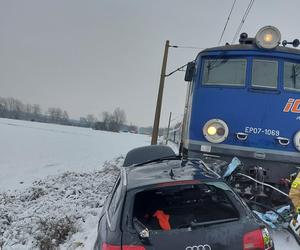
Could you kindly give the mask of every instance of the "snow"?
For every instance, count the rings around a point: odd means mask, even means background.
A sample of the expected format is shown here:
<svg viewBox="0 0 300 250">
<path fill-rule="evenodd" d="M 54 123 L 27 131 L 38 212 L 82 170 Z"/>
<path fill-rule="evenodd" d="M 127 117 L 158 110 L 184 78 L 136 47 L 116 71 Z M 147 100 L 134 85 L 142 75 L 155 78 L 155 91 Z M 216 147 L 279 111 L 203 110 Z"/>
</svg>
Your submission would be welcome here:
<svg viewBox="0 0 300 250">
<path fill-rule="evenodd" d="M 272 231 L 272 235 L 274 240 L 275 246 L 275 250 L 299 250 L 300 248 L 300 247 L 294 238 L 294 236 L 284 229 L 280 229 L 278 230 Z"/>
<path fill-rule="evenodd" d="M 23 189 L 30 186 L 33 181 L 42 177 L 68 171 L 89 171 L 101 168 L 104 162 L 125 154 L 132 148 L 145 145 L 150 144 L 150 140 L 149 136 L 139 135 L 127 133 L 115 133 L 93 130 L 89 128 L 83 128 L 31 122 L 0 118 L 0 139 L 1 137 L 0 150 L 1 154 L 0 161 L 0 168 L 1 172 L 0 179 L 0 191 L 19 188 Z"/>
<path fill-rule="evenodd" d="M 37 243 L 39 238 L 46 234 L 41 228 L 42 223 L 46 221 L 55 223 L 66 220 L 71 220 L 74 224 L 76 233 L 69 236 L 64 244 L 60 245 L 60 249 L 91 249 L 95 240 L 98 220 L 102 205 L 112 186 L 118 171 L 117 167 L 122 164 L 124 155 L 133 148 L 150 144 L 149 136 L 126 133 L 115 133 L 93 130 L 89 128 L 83 128 L 0 118 L 0 150 L 1 154 L 0 161 L 0 248 L 7 249 L 38 249 Z"/>
<path fill-rule="evenodd" d="M 51 223 L 55 225 L 62 221 L 61 227 L 71 226 L 73 235 L 65 235 L 66 242 L 60 245 L 60 249 L 92 249 L 93 243 L 95 242 L 97 225 L 102 207 L 106 197 L 109 193 L 118 174 L 119 168 L 123 161 L 122 156 L 113 161 L 105 163 L 101 170 L 96 170 L 83 173 L 67 172 L 42 179 L 34 182 L 31 187 L 24 190 L 10 191 L 0 193 L 0 250 L 2 244 L 4 249 L 44 249 L 47 247 L 41 247 L 41 242 L 55 243 L 53 231 L 57 226 L 50 227 Z"/>
</svg>

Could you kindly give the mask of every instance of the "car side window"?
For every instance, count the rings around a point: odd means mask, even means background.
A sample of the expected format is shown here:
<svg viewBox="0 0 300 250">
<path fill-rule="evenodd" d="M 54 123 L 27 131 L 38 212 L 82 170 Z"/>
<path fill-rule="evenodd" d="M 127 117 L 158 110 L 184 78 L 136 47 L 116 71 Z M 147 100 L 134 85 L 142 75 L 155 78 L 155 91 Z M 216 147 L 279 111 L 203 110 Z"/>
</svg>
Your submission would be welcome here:
<svg viewBox="0 0 300 250">
<path fill-rule="evenodd" d="M 120 177 L 117 181 L 117 182 L 113 191 L 110 203 L 108 209 L 108 214 L 110 221 L 111 221 L 114 216 L 119 204 L 121 195 L 121 190 L 122 190 L 120 182 Z"/>
</svg>

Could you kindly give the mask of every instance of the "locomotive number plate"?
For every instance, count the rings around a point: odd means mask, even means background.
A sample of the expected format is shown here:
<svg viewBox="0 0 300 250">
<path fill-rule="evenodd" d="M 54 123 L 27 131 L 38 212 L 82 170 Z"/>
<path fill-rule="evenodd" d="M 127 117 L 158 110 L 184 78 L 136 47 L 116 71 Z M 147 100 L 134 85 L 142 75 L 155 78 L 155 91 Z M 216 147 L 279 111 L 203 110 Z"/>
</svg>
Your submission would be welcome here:
<svg viewBox="0 0 300 250">
<path fill-rule="evenodd" d="M 270 129 L 266 128 L 252 127 L 245 127 L 245 133 L 252 134 L 258 134 L 270 136 L 280 136 L 280 131 L 278 130 Z"/>
</svg>

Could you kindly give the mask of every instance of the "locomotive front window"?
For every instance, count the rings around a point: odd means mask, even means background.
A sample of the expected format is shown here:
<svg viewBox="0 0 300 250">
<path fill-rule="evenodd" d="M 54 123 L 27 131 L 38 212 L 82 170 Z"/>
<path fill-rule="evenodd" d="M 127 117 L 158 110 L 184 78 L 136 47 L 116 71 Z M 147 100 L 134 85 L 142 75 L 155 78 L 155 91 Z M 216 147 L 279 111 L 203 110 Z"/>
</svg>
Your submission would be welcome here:
<svg viewBox="0 0 300 250">
<path fill-rule="evenodd" d="M 246 71 L 246 63 L 247 65 L 246 59 L 230 59 L 225 58 L 221 59 L 206 59 L 204 63 L 203 76 L 202 84 L 207 85 L 216 85 L 243 86 L 245 85 Z"/>
<path fill-rule="evenodd" d="M 300 90 L 300 64 L 296 63 L 285 62 L 284 65 L 284 87 L 285 89 L 296 90 Z"/>
<path fill-rule="evenodd" d="M 253 59 L 252 76 L 252 85 L 253 87 L 266 88 L 273 88 L 273 89 L 277 88 L 278 70 L 278 62 L 273 60 L 272 60 Z"/>
</svg>

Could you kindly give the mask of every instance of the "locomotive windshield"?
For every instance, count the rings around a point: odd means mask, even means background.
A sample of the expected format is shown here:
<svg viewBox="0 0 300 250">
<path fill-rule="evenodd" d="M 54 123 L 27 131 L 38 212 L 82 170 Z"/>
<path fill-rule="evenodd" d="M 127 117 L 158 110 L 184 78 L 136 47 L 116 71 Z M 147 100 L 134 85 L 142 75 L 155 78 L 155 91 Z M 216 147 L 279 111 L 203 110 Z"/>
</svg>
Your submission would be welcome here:
<svg viewBox="0 0 300 250">
<path fill-rule="evenodd" d="M 203 75 L 202 84 L 205 85 L 242 86 L 245 86 L 246 79 L 246 75 L 247 59 L 243 58 L 220 58 L 216 59 L 204 59 Z M 262 88 L 277 89 L 278 81 L 278 60 L 257 58 L 253 58 L 252 62 L 251 85 L 254 88 Z M 300 89 L 300 65 L 291 63 L 286 63 L 286 70 L 285 76 L 288 80 L 286 82 L 285 88 L 294 88 Z"/>
<path fill-rule="evenodd" d="M 206 59 L 204 62 L 204 73 L 202 83 L 205 85 L 224 85 L 241 86 L 245 86 L 246 70 L 246 63 L 247 65 L 246 59 L 228 59 L 225 58 L 221 59 Z"/>
<path fill-rule="evenodd" d="M 284 87 L 285 89 L 296 90 L 300 91 L 300 64 L 296 63 L 286 62 L 284 64 Z"/>
<path fill-rule="evenodd" d="M 254 87 L 273 88 L 277 88 L 278 70 L 278 62 L 274 60 L 253 59 L 252 74 L 252 86 Z"/>
</svg>

